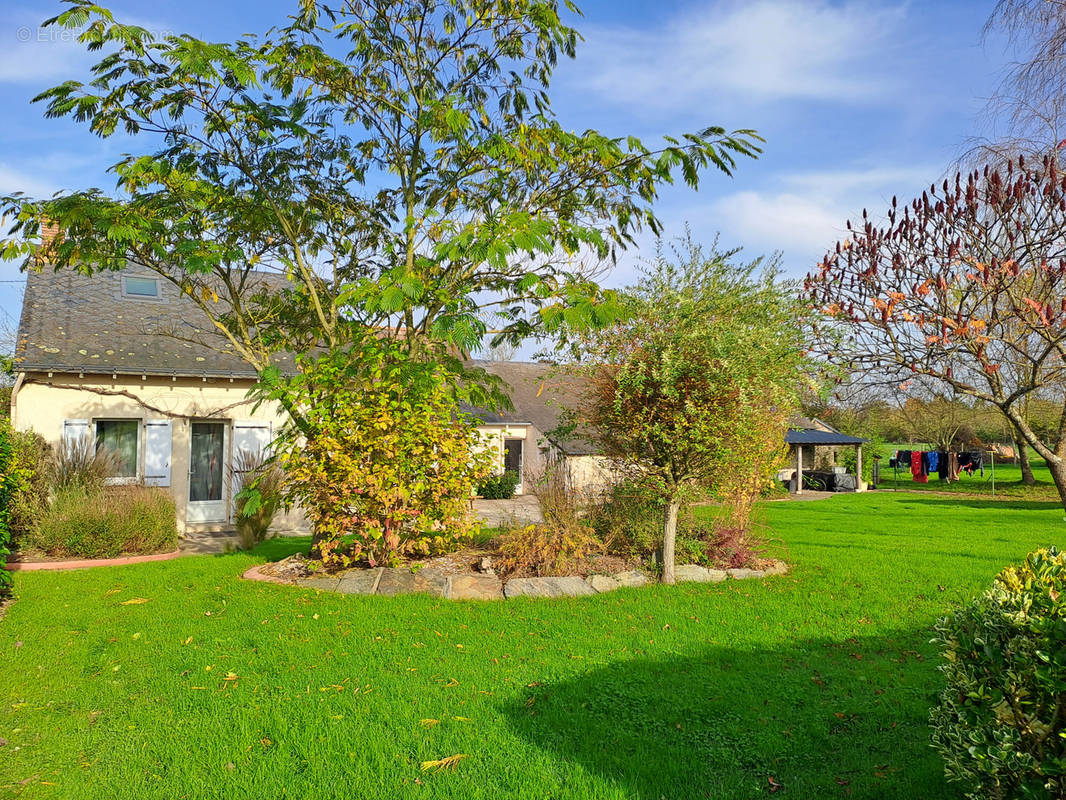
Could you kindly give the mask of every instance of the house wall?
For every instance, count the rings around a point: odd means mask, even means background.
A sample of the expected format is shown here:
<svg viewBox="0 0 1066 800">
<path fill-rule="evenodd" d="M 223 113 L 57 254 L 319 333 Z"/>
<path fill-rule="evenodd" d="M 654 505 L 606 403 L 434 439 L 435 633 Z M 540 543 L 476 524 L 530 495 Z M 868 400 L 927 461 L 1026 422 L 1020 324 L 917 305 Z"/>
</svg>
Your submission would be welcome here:
<svg viewBox="0 0 1066 800">
<path fill-rule="evenodd" d="M 483 446 L 494 451 L 497 469 L 503 471 L 503 443 L 505 439 L 519 439 L 523 441 L 523 467 L 522 481 L 516 489 L 516 494 L 529 493 L 538 477 L 544 473 L 546 449 L 540 446 L 544 435 L 532 424 L 511 424 L 496 424 L 479 426 L 478 430 L 482 437 Z"/>
<path fill-rule="evenodd" d="M 190 422 L 200 420 L 225 422 L 228 426 L 227 463 L 233 454 L 233 422 L 246 420 L 269 424 L 273 433 L 285 420 L 280 408 L 272 404 L 264 404 L 254 411 L 247 395 L 252 381 L 220 378 L 176 378 L 121 376 L 116 378 L 71 374 L 30 374 L 25 375 L 12 404 L 12 422 L 18 430 L 34 430 L 55 448 L 61 445 L 65 420 L 134 419 L 141 422 L 140 463 L 143 476 L 145 449 L 143 422 L 150 420 L 171 420 L 172 438 L 169 489 L 175 497 L 179 530 L 185 530 L 189 492 L 190 450 Z M 302 514 L 298 510 L 288 513 L 280 512 L 273 526 L 280 530 L 306 530 L 307 526 Z M 232 515 L 232 482 L 228 462 L 224 471 L 223 497 Z"/>
<path fill-rule="evenodd" d="M 567 455 L 565 459 L 568 480 L 572 488 L 577 492 L 595 494 L 601 493 L 618 480 L 618 476 L 606 457 L 598 455 Z"/>
</svg>

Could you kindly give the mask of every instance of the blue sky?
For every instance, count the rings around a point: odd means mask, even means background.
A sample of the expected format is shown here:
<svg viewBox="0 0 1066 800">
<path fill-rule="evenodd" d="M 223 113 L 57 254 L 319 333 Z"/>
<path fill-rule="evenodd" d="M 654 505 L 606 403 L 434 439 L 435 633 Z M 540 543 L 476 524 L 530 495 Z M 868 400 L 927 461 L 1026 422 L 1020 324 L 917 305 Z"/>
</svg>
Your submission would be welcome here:
<svg viewBox="0 0 1066 800">
<path fill-rule="evenodd" d="M 801 277 L 841 235 L 845 219 L 857 217 L 864 207 L 881 211 L 894 193 L 905 199 L 944 174 L 979 128 L 981 107 L 1000 79 L 1008 55 L 999 41 L 981 42 L 981 29 L 994 0 L 914 0 L 910 2 L 831 0 L 599 0 L 580 3 L 585 18 L 573 20 L 585 39 L 576 60 L 559 65 L 553 85 L 553 103 L 564 124 L 577 129 L 592 127 L 617 135 L 636 134 L 649 140 L 711 125 L 756 129 L 766 138 L 765 153 L 758 161 L 742 163 L 733 178 L 710 173 L 697 193 L 681 185 L 665 191 L 659 209 L 670 236 L 689 223 L 696 239 L 707 242 L 720 232 L 723 246 L 743 246 L 749 256 L 781 250 L 786 272 Z M 76 44 L 41 30 L 38 24 L 60 8 L 60 3 L 0 0 L 0 193 L 21 190 L 36 195 L 91 186 L 113 187 L 105 169 L 132 145 L 128 140 L 99 140 L 69 121 L 45 120 L 29 99 L 42 89 L 68 78 L 83 77 L 93 59 Z M 186 32 L 212 39 L 231 39 L 245 32 L 262 32 L 294 9 L 296 0 L 197 0 L 105 3 L 120 17 L 159 32 Z M 0 313 L 17 316 L 20 299 L 18 266 L 0 263 Z M 624 285 L 633 275 L 634 252 L 605 280 Z"/>
</svg>

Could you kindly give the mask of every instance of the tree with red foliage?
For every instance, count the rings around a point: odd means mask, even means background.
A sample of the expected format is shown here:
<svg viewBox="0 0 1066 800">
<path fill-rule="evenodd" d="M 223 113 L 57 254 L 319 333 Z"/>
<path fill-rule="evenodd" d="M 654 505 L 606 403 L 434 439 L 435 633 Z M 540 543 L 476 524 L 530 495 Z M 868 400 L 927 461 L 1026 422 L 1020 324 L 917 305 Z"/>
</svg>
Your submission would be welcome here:
<svg viewBox="0 0 1066 800">
<path fill-rule="evenodd" d="M 1045 461 L 1066 505 L 1066 176 L 1053 156 L 1034 163 L 1020 157 L 999 170 L 988 167 L 933 187 L 902 208 L 894 198 L 883 225 L 873 223 L 864 209 L 861 226 L 848 223 L 849 238 L 839 243 L 805 280 L 806 295 L 829 316 L 833 337 L 824 354 L 832 361 L 863 372 L 871 380 L 902 386 L 915 377 L 931 378 L 951 391 L 995 405 Z M 1025 411 L 1028 400 L 1054 400 L 1062 411 L 1051 430 L 1034 430 Z"/>
</svg>

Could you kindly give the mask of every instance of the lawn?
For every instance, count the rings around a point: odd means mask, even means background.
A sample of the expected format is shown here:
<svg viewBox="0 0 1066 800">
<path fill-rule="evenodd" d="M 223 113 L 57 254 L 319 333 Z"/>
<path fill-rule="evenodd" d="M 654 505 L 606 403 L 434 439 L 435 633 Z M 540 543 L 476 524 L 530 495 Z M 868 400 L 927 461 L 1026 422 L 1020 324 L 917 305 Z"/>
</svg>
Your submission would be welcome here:
<svg viewBox="0 0 1066 800">
<path fill-rule="evenodd" d="M 256 554 L 193 557 L 141 566 L 15 576 L 18 599 L 0 623 L 0 783 L 0 797 L 129 798 L 749 798 L 767 795 L 777 784 L 783 797 L 955 798 L 928 743 L 927 714 L 940 681 L 929 629 L 938 615 L 982 589 L 1002 566 L 1041 545 L 1066 544 L 1062 510 L 1054 504 L 893 493 L 764 504 L 763 512 L 774 549 L 796 564 L 793 575 L 763 580 L 647 588 L 571 600 L 458 603 L 423 597 L 338 596 L 239 580 L 247 566 L 292 550 L 294 542 L 270 542 Z M 464 753 L 454 771 L 423 772 L 420 763 Z"/>
</svg>

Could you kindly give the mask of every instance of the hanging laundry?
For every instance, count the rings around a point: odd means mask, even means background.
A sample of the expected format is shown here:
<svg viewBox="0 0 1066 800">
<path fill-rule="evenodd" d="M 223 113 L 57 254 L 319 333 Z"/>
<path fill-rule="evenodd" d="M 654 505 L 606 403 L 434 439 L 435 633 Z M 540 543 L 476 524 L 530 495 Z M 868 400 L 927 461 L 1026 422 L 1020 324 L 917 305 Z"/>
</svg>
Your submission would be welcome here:
<svg viewBox="0 0 1066 800">
<path fill-rule="evenodd" d="M 948 481 L 958 481 L 960 476 L 959 454 L 955 452 L 950 452 L 948 455 L 948 461 L 949 465 L 948 472 Z"/>
<path fill-rule="evenodd" d="M 939 453 L 935 451 L 931 451 L 926 453 L 928 464 L 928 474 L 932 474 L 934 472 L 938 472 L 939 458 Z"/>
<path fill-rule="evenodd" d="M 913 481 L 921 483 L 928 483 L 928 475 L 922 471 L 922 464 L 923 460 L 921 451 L 911 451 L 911 469 Z"/>
<path fill-rule="evenodd" d="M 941 481 L 946 481 L 949 476 L 949 453 L 941 451 L 937 453 L 938 469 L 938 476 Z"/>
</svg>

